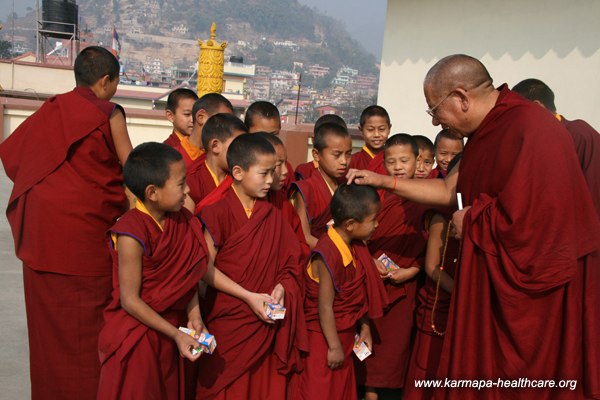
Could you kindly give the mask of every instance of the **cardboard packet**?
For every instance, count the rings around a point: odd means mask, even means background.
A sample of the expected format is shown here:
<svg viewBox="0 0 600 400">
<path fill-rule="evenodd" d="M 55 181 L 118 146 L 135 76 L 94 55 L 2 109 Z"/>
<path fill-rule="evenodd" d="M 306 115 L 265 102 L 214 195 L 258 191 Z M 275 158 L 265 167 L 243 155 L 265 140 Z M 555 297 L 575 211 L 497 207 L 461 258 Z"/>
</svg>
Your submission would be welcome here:
<svg viewBox="0 0 600 400">
<path fill-rule="evenodd" d="M 268 303 L 264 302 L 264 308 L 267 315 L 270 319 L 275 320 L 285 319 L 286 308 L 278 304 Z"/>
<path fill-rule="evenodd" d="M 204 352 L 212 355 L 217 345 L 216 340 L 213 335 L 203 332 L 198 333 L 194 330 L 183 327 L 179 327 L 179 330 L 193 337 L 197 334 L 200 338 L 196 339 L 200 347 L 192 350 L 192 354 L 195 355 L 199 353 Z"/>
<path fill-rule="evenodd" d="M 372 354 L 371 352 L 364 341 L 360 341 L 360 337 L 357 333 L 355 336 L 355 341 L 354 345 L 353 350 L 355 354 L 360 361 L 362 361 Z"/>
<path fill-rule="evenodd" d="M 383 252 L 377 259 L 382 262 L 384 266 L 388 272 L 389 272 L 401 269 L 400 268 L 391 258 L 384 253 Z"/>
</svg>

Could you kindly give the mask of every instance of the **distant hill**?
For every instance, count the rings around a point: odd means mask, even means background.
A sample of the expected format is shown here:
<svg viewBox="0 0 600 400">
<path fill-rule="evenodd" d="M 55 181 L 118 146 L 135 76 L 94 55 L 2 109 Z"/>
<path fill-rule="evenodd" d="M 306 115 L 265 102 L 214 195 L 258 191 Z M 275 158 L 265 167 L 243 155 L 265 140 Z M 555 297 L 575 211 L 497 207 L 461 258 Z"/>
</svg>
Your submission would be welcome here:
<svg viewBox="0 0 600 400">
<path fill-rule="evenodd" d="M 126 36 L 128 31 L 157 35 L 174 36 L 184 39 L 208 39 L 212 21 L 217 22 L 217 39 L 229 41 L 227 52 L 231 55 L 242 55 L 254 63 L 278 69 L 292 70 L 294 62 L 327 66 L 333 71 L 344 65 L 357 69 L 363 74 L 377 74 L 375 57 L 364 50 L 348 33 L 342 23 L 294 0 L 85 0 L 78 0 L 82 30 L 86 28 L 93 32 L 114 24 L 122 35 Z M 173 27 L 183 25 L 188 31 L 174 33 Z M 170 49 L 175 54 L 177 49 Z"/>
</svg>

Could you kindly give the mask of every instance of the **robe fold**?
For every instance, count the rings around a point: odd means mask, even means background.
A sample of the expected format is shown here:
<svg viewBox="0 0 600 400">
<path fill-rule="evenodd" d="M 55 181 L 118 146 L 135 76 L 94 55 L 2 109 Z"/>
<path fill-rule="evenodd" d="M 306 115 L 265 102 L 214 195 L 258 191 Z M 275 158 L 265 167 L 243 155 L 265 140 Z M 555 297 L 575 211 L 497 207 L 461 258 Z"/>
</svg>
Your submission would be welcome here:
<svg viewBox="0 0 600 400">
<path fill-rule="evenodd" d="M 110 230 L 108 239 L 113 259 L 113 300 L 105 311 L 105 324 L 99 336 L 99 353 L 102 366 L 97 399 L 143 399 L 153 396 L 166 399 L 178 399 L 183 395 L 181 386 L 182 378 L 177 346 L 172 339 L 148 327 L 121 308 L 120 296 L 118 255 L 112 236 L 128 236 L 139 242 L 143 249 L 140 297 L 150 307 L 175 326 L 187 326 L 187 305 L 197 291 L 198 282 L 206 272 L 208 257 L 201 225 L 197 218 L 183 208 L 180 212 L 166 214 L 163 231 L 152 217 L 136 208 L 125 213 Z"/>
<path fill-rule="evenodd" d="M 554 379 L 574 379 L 578 382 L 576 390 L 561 388 L 506 388 L 466 389 L 447 388 L 439 392 L 439 398 L 479 399 L 484 398 L 563 399 L 582 398 L 584 359 L 583 322 L 589 310 L 584 309 L 585 256 L 600 248 L 600 225 L 568 133 L 554 117 L 545 110 L 513 93 L 503 84 L 495 106 L 469 138 L 461 161 L 457 192 L 461 192 L 466 206 L 471 206 L 464 217 L 462 250 L 451 303 L 450 314 L 438 375 L 452 379 Z"/>
<path fill-rule="evenodd" d="M 6 213 L 13 235 L 16 255 L 23 262 L 25 295 L 29 335 L 32 399 L 82 399 L 95 397 L 100 367 L 97 357 L 97 341 L 102 321 L 102 310 L 110 300 L 111 258 L 103 239 L 106 231 L 128 207 L 123 187 L 122 171 L 111 135 L 110 118 L 116 108 L 123 109 L 114 103 L 97 98 L 88 87 L 76 87 L 73 91 L 52 97 L 0 144 L 0 154 L 6 174 L 14 183 Z M 38 328 L 44 330 L 43 341 L 39 340 Z M 80 328 L 64 330 L 65 325 Z"/>
<path fill-rule="evenodd" d="M 213 239 L 218 251 L 214 265 L 223 273 L 249 291 L 270 294 L 278 282 L 284 286 L 286 314 L 284 319 L 272 325 L 260 321 L 245 302 L 209 287 L 206 294 L 205 321 L 218 343 L 215 353 L 203 359 L 200 365 L 199 383 L 197 394 L 197 399 L 230 398 L 252 398 L 253 394 L 264 393 L 264 385 L 269 385 L 271 399 L 284 399 L 286 395 L 286 380 L 290 373 L 302 370 L 300 355 L 308 350 L 302 304 L 303 283 L 300 265 L 300 248 L 292 230 L 279 211 L 265 200 L 257 200 L 249 219 L 232 187 L 221 200 L 202 209 L 200 216 L 205 227 Z M 263 379 L 266 375 L 271 376 L 270 380 Z M 270 367 L 264 368 L 265 362 Z M 254 382 L 247 377 L 254 377 Z"/>
<path fill-rule="evenodd" d="M 330 204 L 332 199 L 332 195 L 327 184 L 320 172 L 310 178 L 301 180 L 296 182 L 292 185 L 290 193 L 292 194 L 297 190 L 304 200 L 309 224 L 311 229 L 311 234 L 318 239 L 327 231 L 327 224 L 333 219 L 330 210 Z"/>
<path fill-rule="evenodd" d="M 310 248 L 307 243 L 303 232 L 301 222 L 297 212 L 287 197 L 287 194 L 282 190 L 276 192 L 272 190 L 268 194 L 267 199 L 275 208 L 279 209 L 282 214 L 285 221 L 287 221 L 294 232 L 301 248 L 302 264 L 307 261 L 310 253 Z"/>
<path fill-rule="evenodd" d="M 217 185 L 213 176 L 209 170 L 205 160 L 204 161 L 193 170 L 187 172 L 186 179 L 189 188 L 189 192 L 188 194 L 195 204 L 199 203 L 221 184 Z"/>
<path fill-rule="evenodd" d="M 584 316 L 584 378 L 586 395 L 600 400 L 600 318 L 597 311 L 600 303 L 600 254 L 600 250 L 596 250 L 585 259 L 586 264 L 584 282 L 584 307 L 585 311 Z M 600 134 L 583 120 L 570 121 L 561 116 L 560 120 L 571 135 L 585 180 L 590 191 L 598 217 L 600 218 Z"/>
<path fill-rule="evenodd" d="M 413 323 L 418 283 L 416 276 L 400 284 L 393 284 L 386 280 L 384 284 L 390 302 L 382 318 L 372 319 L 371 328 L 373 339 L 373 354 L 362 362 L 356 362 L 359 383 L 368 387 L 385 388 L 403 388 L 410 357 L 413 332 Z M 377 218 L 379 224 L 368 243 L 369 250 L 374 259 L 385 253 L 401 268 L 416 267 L 422 269 L 426 246 L 426 237 L 423 227 L 423 214 L 427 207 L 403 199 L 391 193 L 385 193 L 381 210 Z"/>
<path fill-rule="evenodd" d="M 437 282 L 427 276 L 424 285 L 418 291 L 415 323 L 416 327 L 416 333 L 409 365 L 403 396 L 403 400 L 427 400 L 432 398 L 434 390 L 426 388 L 417 388 L 414 384 L 414 380 L 435 379 L 439 363 L 444 337 L 434 333 L 432 326 L 432 315 L 436 294 Z M 438 332 L 445 332 L 450 304 L 451 294 L 446 292 L 440 285 L 434 313 L 434 319 L 435 327 Z M 445 271 L 450 277 L 454 277 L 460 249 L 460 241 L 449 237 L 443 266 Z"/>
<path fill-rule="evenodd" d="M 318 173 L 318 163 L 314 161 L 308 161 L 310 162 L 303 163 L 298 165 L 295 170 L 294 173 L 296 181 L 307 179 L 314 175 L 316 173 Z"/>
<path fill-rule="evenodd" d="M 307 268 L 305 272 L 306 290 L 304 305 L 310 348 L 305 364 L 305 368 L 297 383 L 297 398 L 304 400 L 316 399 L 341 400 L 351 400 L 357 397 L 352 350 L 358 321 L 363 317 L 380 318 L 388 302 L 384 287 L 373 260 L 366 246 L 361 241 L 353 241 L 351 247 L 352 261 L 345 265 L 340 250 L 331 238 L 332 233 L 321 236 L 311 256 L 320 255 L 326 265 L 327 271 L 320 271 L 331 275 L 335 293 L 333 308 L 336 326 L 345 356 L 342 366 L 334 371 L 327 366 L 328 346 L 319 321 L 318 302 L 319 284 L 313 280 Z"/>
</svg>

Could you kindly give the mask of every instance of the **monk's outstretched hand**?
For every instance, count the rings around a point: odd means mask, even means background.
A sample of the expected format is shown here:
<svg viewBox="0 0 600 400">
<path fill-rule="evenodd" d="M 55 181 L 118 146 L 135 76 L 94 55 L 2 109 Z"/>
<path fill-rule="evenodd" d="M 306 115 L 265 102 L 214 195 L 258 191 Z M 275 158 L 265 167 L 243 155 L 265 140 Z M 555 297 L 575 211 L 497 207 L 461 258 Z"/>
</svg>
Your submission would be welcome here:
<svg viewBox="0 0 600 400">
<path fill-rule="evenodd" d="M 350 169 L 346 176 L 348 184 L 354 183 L 360 185 L 368 185 L 376 187 L 381 187 L 383 184 L 383 179 L 384 175 L 381 175 L 368 170 Z"/>
<path fill-rule="evenodd" d="M 261 320 L 266 323 L 274 325 L 275 321 L 269 318 L 266 313 L 265 308 L 265 303 L 273 303 L 273 298 L 267 294 L 249 292 L 246 297 L 245 301 L 252 310 L 257 316 Z"/>
</svg>

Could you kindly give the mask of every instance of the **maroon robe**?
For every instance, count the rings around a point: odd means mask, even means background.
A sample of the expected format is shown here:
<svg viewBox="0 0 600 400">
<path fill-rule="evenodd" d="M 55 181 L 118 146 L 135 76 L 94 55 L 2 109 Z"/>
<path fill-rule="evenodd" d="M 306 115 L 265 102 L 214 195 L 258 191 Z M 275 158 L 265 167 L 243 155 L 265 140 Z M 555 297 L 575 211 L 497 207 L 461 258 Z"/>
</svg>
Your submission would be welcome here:
<svg viewBox="0 0 600 400">
<path fill-rule="evenodd" d="M 445 179 L 447 172 L 441 169 L 442 168 L 438 165 L 433 169 L 432 170 L 428 176 L 427 179 L 434 179 L 438 178 L 441 179 Z"/>
<path fill-rule="evenodd" d="M 398 285 L 384 281 L 390 303 L 383 317 L 372 320 L 373 354 L 361 363 L 356 363 L 359 383 L 368 387 L 385 388 L 403 388 L 411 351 L 413 328 L 413 318 L 416 305 L 417 276 Z M 381 210 L 377 218 L 379 224 L 368 243 L 369 252 L 375 259 L 385 253 L 401 268 L 422 267 L 426 245 L 426 237 L 423 227 L 423 217 L 425 206 L 405 200 L 391 193 L 385 193 Z"/>
<path fill-rule="evenodd" d="M 110 235 L 128 236 L 138 241 L 143 248 L 142 267 L 142 278 L 140 292 L 141 299 L 174 326 L 187 326 L 187 305 L 197 291 L 197 284 L 206 272 L 208 256 L 200 221 L 185 209 L 175 213 L 167 213 L 163 231 L 151 216 L 135 208 L 125 213 L 110 230 L 108 239 L 113 259 L 113 300 L 105 311 L 105 324 L 99 336 L 99 352 L 102 365 L 98 395 L 98 399 L 148 398 L 154 396 L 164 399 L 179 399 L 182 394 L 182 374 L 177 346 L 173 340 L 145 325 L 121 308 L 120 298 L 118 254 Z"/>
<path fill-rule="evenodd" d="M 288 199 L 286 194 L 283 189 L 276 192 L 272 190 L 268 192 L 267 200 L 282 213 L 285 221 L 288 222 L 295 234 L 301 248 L 302 260 L 307 260 L 310 252 L 310 248 L 306 242 L 300 219 L 294 207 Z"/>
<path fill-rule="evenodd" d="M 441 354 L 444 337 L 435 333 L 432 326 L 432 311 L 434 319 L 436 332 L 445 332 L 450 304 L 451 294 L 446 292 L 440 285 L 436 303 L 436 292 L 437 282 L 427 276 L 424 285 L 418 290 L 416 316 L 416 336 L 414 342 L 406 380 L 406 386 L 403 395 L 403 400 L 427 400 L 432 398 L 433 390 L 426 388 L 417 388 L 413 385 L 415 380 L 435 379 Z M 450 277 L 454 277 L 460 249 L 460 241 L 449 237 L 443 266 L 445 271 Z M 435 302 L 435 311 L 432 310 Z"/>
<path fill-rule="evenodd" d="M 168 145 L 172 147 L 178 151 L 182 155 L 188 174 L 194 171 L 201 166 L 204 162 L 206 158 L 206 153 L 204 152 L 199 156 L 197 158 L 193 159 L 183 145 L 178 135 L 177 135 L 174 130 L 171 134 L 163 143 Z"/>
<path fill-rule="evenodd" d="M 14 183 L 7 210 L 7 217 L 12 229 L 16 255 L 24 263 L 24 279 L 29 335 L 32 398 L 82 399 L 95 397 L 100 367 L 97 357 L 97 339 L 102 320 L 101 311 L 110 301 L 111 259 L 103 239 L 106 231 L 127 208 L 120 165 L 111 135 L 110 118 L 118 105 L 97 98 L 89 88 L 77 87 L 73 91 L 50 98 L 31 116 L 24 121 L 0 146 L 0 155 L 7 175 Z M 36 329 L 44 331 L 42 342 Z M 71 326 L 79 329 L 62 329 Z"/>
<path fill-rule="evenodd" d="M 598 287 L 600 280 L 600 249 L 587 257 L 584 282 L 585 286 L 584 309 L 593 311 L 584 314 L 584 342 L 585 346 L 584 357 L 584 376 L 586 395 L 596 398 L 600 398 L 600 319 L 596 310 L 600 301 L 600 291 Z M 569 121 L 562 117 L 561 121 L 572 137 L 581 168 L 592 197 L 597 214 L 600 219 L 600 134 L 584 121 L 580 120 Z"/>
<path fill-rule="evenodd" d="M 205 322 L 218 343 L 215 353 L 203 359 L 200 365 L 198 399 L 224 398 L 235 393 L 251 399 L 254 394 L 266 390 L 264 386 L 271 384 L 273 399 L 285 399 L 285 383 L 287 374 L 301 369 L 300 352 L 307 351 L 306 331 L 302 309 L 303 284 L 300 265 L 300 248 L 290 227 L 283 219 L 281 212 L 264 200 L 257 200 L 249 219 L 232 187 L 222 200 L 203 209 L 200 215 L 206 229 L 213 239 L 218 252 L 214 266 L 250 292 L 270 293 L 279 282 L 285 287 L 286 318 L 272 325 L 263 323 L 243 301 L 209 287 L 207 291 Z M 265 373 L 272 379 L 260 382 L 253 388 L 248 376 L 255 377 L 257 381 L 265 377 Z M 267 363 L 271 368 L 262 368 Z"/>
<path fill-rule="evenodd" d="M 310 162 L 303 163 L 298 165 L 295 170 L 294 173 L 296 180 L 297 181 L 309 178 L 318 172 L 318 164 L 314 161 L 308 161 Z"/>
<path fill-rule="evenodd" d="M 452 379 L 482 379 L 496 382 L 500 379 L 577 379 L 577 390 L 561 388 L 507 388 L 467 389 L 447 388 L 439 393 L 440 398 L 478 399 L 483 398 L 566 399 L 582 397 L 584 353 L 583 321 L 588 312 L 597 313 L 597 309 L 584 309 L 584 257 L 600 246 L 600 225 L 568 133 L 554 117 L 538 106 L 513 93 L 503 84 L 495 106 L 469 138 L 461 162 L 457 191 L 462 193 L 465 205 L 473 206 L 465 213 L 461 255 L 455 281 L 446 336 L 437 376 Z"/>
<path fill-rule="evenodd" d="M 291 195 L 297 190 L 304 200 L 309 224 L 310 224 L 311 234 L 318 239 L 327 231 L 327 224 L 333 219 L 330 210 L 330 204 L 332 199 L 332 195 L 327 184 L 320 172 L 310 178 L 301 180 L 294 183 L 291 188 Z"/>
<path fill-rule="evenodd" d="M 231 175 L 227 175 L 226 177 L 217 188 L 213 190 L 198 203 L 196 204 L 195 209 L 195 214 L 199 214 L 202 209 L 207 206 L 215 203 L 223 198 L 228 191 L 231 186 L 233 182 Z"/>
<path fill-rule="evenodd" d="M 308 331 L 310 350 L 305 363 L 305 367 L 296 385 L 296 398 L 304 400 L 318 399 L 339 400 L 349 400 L 356 399 L 356 387 L 352 352 L 357 322 L 363 317 L 376 318 L 381 317 L 388 300 L 382 283 L 372 258 L 366 246 L 360 241 L 353 241 L 351 247 L 354 265 L 345 265 L 340 251 L 327 233 L 320 238 L 312 254 L 321 256 L 331 276 L 336 294 L 333 305 L 336 327 L 344 352 L 344 361 L 341 367 L 332 371 L 327 365 L 328 346 L 320 325 L 318 309 L 318 298 L 319 284 L 310 277 L 308 271 L 305 271 L 306 291 L 304 306 Z"/>
<path fill-rule="evenodd" d="M 205 160 L 194 170 L 188 171 L 186 177 L 186 182 L 189 188 L 189 192 L 188 194 L 195 204 L 199 203 L 217 187 L 211 173 L 208 168 Z"/>
</svg>

